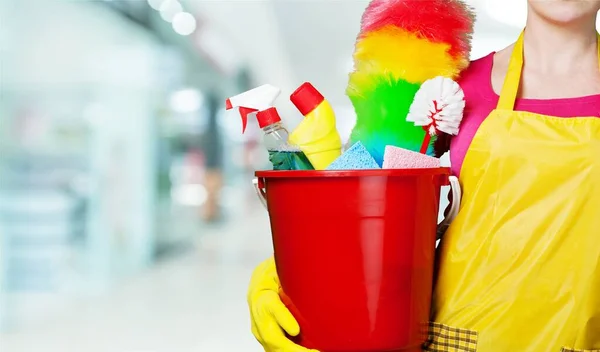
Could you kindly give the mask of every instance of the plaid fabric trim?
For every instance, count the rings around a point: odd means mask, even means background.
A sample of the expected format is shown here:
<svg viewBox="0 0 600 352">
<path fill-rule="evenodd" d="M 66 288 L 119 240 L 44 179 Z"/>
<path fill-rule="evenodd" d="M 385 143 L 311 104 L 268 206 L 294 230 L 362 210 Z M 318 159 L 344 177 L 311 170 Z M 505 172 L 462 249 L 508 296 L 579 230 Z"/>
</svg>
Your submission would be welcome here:
<svg viewBox="0 0 600 352">
<path fill-rule="evenodd" d="M 591 350 L 583 349 L 571 349 L 563 347 L 561 350 L 561 352 L 600 352 L 600 350 L 596 349 Z"/>
<path fill-rule="evenodd" d="M 449 326 L 433 322 L 429 322 L 429 336 L 427 341 L 423 347 L 423 351 L 432 352 L 477 352 L 477 347 L 478 333 L 474 331 L 463 329 L 454 328 Z"/>
</svg>

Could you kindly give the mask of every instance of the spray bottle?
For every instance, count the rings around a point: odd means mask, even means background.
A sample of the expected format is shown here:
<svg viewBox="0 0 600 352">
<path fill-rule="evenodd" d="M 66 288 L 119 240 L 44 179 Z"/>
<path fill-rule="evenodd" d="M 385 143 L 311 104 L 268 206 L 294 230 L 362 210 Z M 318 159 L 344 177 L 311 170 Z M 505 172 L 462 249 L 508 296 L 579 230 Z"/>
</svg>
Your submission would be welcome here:
<svg viewBox="0 0 600 352">
<path fill-rule="evenodd" d="M 303 84 L 291 95 L 290 99 L 296 107 L 305 118 L 293 132 L 290 137 L 290 143 L 299 147 L 304 153 L 316 170 L 324 170 L 336 159 L 341 155 L 342 144 L 341 139 L 336 128 L 336 120 L 334 111 L 329 103 L 309 82 Z"/>
<path fill-rule="evenodd" d="M 273 165 L 273 170 L 313 170 L 312 166 L 302 151 L 296 147 L 291 146 L 288 142 L 289 137 L 289 133 L 281 121 L 281 118 L 277 110 L 273 105 L 275 100 L 280 95 L 280 89 L 269 85 L 264 85 L 259 87 L 227 99 L 226 104 L 226 109 L 240 108 L 239 109 L 243 125 L 243 134 L 246 129 L 248 115 L 255 114 L 258 121 L 259 126 L 264 132 L 263 139 L 263 143 L 269 153 L 269 159 Z"/>
</svg>

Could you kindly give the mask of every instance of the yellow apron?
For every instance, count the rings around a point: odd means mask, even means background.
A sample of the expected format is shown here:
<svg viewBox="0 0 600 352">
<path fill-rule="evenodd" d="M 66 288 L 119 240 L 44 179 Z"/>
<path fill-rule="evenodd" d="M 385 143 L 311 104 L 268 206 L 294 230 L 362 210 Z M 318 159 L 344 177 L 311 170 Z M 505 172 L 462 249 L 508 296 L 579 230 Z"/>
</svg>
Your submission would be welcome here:
<svg viewBox="0 0 600 352">
<path fill-rule="evenodd" d="M 515 46 L 498 105 L 481 125 L 464 160 L 461 177 L 464 194 L 460 212 L 443 238 L 440 250 L 438 280 L 435 287 L 430 339 L 423 350 L 429 351 L 536 352 L 582 351 L 600 351 L 600 117 L 561 118 L 514 110 L 523 64 L 523 33 Z"/>
</svg>

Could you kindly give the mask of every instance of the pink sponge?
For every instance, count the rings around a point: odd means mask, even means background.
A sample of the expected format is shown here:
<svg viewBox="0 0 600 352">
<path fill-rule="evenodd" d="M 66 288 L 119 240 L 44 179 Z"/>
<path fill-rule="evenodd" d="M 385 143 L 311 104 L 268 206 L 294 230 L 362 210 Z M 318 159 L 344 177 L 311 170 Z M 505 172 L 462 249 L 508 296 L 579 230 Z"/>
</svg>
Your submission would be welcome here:
<svg viewBox="0 0 600 352">
<path fill-rule="evenodd" d="M 416 152 L 405 149 L 392 146 L 386 146 L 383 161 L 383 169 L 400 169 L 423 168 L 440 168 L 440 159 Z"/>
</svg>

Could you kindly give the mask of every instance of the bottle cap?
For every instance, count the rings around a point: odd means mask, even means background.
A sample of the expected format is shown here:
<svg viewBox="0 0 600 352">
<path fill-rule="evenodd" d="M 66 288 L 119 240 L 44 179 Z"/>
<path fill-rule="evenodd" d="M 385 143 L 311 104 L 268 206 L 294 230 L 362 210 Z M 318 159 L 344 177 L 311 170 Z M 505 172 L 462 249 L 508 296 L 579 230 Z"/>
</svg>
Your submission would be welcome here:
<svg viewBox="0 0 600 352">
<path fill-rule="evenodd" d="M 257 118 L 259 125 L 261 129 L 267 126 L 277 123 L 281 121 L 281 118 L 277 111 L 276 107 L 272 107 L 265 110 L 261 111 L 257 113 Z"/>
<path fill-rule="evenodd" d="M 305 82 L 290 96 L 290 101 L 294 104 L 301 114 L 305 116 L 311 112 L 320 104 L 324 101 L 324 97 L 319 93 L 311 83 Z"/>
</svg>

